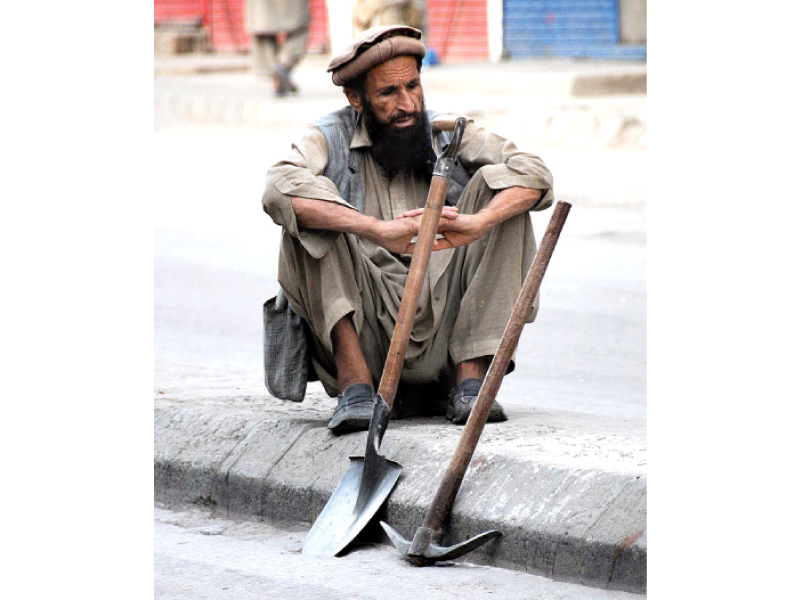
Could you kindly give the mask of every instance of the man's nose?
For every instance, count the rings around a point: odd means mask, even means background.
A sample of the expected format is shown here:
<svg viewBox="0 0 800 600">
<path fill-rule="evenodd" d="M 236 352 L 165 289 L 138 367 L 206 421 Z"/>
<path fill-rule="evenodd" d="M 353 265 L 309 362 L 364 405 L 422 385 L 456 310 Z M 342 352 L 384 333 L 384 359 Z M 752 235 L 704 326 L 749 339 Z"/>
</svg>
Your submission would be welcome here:
<svg viewBox="0 0 800 600">
<path fill-rule="evenodd" d="M 398 109 L 408 113 L 412 113 L 416 111 L 413 95 L 409 91 L 405 89 L 401 89 L 398 95 L 397 100 L 397 107 Z"/>
</svg>

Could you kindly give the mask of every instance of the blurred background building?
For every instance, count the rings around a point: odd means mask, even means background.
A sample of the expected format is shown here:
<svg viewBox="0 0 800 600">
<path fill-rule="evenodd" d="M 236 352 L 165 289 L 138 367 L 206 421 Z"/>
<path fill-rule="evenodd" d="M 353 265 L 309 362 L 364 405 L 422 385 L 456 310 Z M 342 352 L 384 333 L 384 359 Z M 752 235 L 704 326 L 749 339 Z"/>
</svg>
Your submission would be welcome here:
<svg viewBox="0 0 800 600">
<path fill-rule="evenodd" d="M 428 0 L 428 47 L 434 51 L 438 61 L 445 62 L 526 58 L 549 58 L 646 59 L 647 30 L 646 17 L 646 0 Z M 196 52 L 250 53 L 251 40 L 246 30 L 246 0 L 154 0 L 154 19 L 156 55 Z M 310 0 L 311 20 L 308 53 L 325 54 L 336 50 L 349 41 L 352 35 L 350 0 Z"/>
</svg>

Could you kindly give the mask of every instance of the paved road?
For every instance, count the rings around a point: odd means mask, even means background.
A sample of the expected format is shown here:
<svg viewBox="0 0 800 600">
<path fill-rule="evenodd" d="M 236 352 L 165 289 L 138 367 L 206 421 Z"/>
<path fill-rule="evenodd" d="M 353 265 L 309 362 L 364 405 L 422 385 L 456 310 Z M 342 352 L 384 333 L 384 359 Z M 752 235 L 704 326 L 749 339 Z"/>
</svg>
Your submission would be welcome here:
<svg viewBox="0 0 800 600">
<path fill-rule="evenodd" d="M 245 600 L 295 600 L 300 598 L 323 600 L 407 600 L 414 597 L 435 600 L 467 598 L 501 598 L 505 600 L 624 600 L 642 599 L 642 595 L 588 588 L 584 586 L 555 582 L 539 576 L 465 563 L 447 563 L 425 568 L 414 567 L 388 546 L 364 545 L 339 558 L 301 556 L 303 532 L 282 531 L 258 522 L 238 522 L 211 517 L 201 512 L 172 512 L 155 508 L 154 531 L 154 598 L 168 600 L 230 599 Z"/>
<path fill-rule="evenodd" d="M 154 151 L 155 358 L 250 371 L 254 380 L 261 379 L 261 304 L 275 292 L 279 230 L 259 207 L 265 169 L 288 148 L 295 130 L 288 127 L 267 133 L 263 129 L 174 123 L 159 125 L 154 135 Z M 623 150 L 568 151 L 555 149 L 539 151 L 554 172 L 558 197 L 574 204 L 543 284 L 540 317 L 522 333 L 516 372 L 504 380 L 499 401 L 641 419 L 646 416 L 646 222 L 644 207 L 644 152 Z M 540 237 L 552 211 L 534 215 L 534 227 Z"/>
</svg>

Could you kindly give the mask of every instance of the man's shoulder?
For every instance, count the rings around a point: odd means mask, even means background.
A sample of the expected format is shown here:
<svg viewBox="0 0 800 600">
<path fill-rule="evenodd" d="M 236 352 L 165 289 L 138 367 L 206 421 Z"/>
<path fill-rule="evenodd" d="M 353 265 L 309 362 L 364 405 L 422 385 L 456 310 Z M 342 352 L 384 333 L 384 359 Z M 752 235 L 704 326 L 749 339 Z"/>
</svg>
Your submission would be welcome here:
<svg viewBox="0 0 800 600">
<path fill-rule="evenodd" d="M 347 129 L 355 129 L 358 115 L 354 108 L 348 105 L 321 117 L 316 120 L 313 124 L 320 129 L 325 130 L 343 127 Z"/>
</svg>

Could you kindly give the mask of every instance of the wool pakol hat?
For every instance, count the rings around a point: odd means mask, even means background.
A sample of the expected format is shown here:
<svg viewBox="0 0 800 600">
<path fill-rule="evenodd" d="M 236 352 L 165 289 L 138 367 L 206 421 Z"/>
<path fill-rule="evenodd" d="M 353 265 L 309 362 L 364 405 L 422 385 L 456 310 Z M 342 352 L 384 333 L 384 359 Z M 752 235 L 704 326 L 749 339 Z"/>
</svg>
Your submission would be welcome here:
<svg viewBox="0 0 800 600">
<path fill-rule="evenodd" d="M 422 33 L 419 29 L 407 26 L 394 25 L 374 27 L 367 30 L 346 47 L 342 52 L 330 61 L 327 72 L 332 72 L 333 83 L 338 86 L 342 86 L 377 65 L 397 56 L 406 55 L 418 56 L 424 58 L 426 51 L 424 44 L 420 40 Z"/>
</svg>

